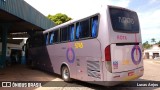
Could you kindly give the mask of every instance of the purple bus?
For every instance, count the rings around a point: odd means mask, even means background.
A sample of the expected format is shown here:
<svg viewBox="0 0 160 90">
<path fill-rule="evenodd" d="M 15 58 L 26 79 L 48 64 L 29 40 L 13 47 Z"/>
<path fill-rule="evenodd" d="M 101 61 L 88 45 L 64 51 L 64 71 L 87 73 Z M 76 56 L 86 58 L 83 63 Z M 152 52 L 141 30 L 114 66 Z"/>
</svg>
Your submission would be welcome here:
<svg viewBox="0 0 160 90">
<path fill-rule="evenodd" d="M 114 6 L 105 6 L 96 13 L 77 20 L 72 20 L 63 24 L 54 27 L 37 34 L 29 38 L 27 42 L 27 57 L 29 64 L 33 67 L 37 67 L 61 75 L 64 81 L 70 81 L 71 79 L 75 79 L 83 81 L 128 81 L 137 79 L 143 75 L 144 70 L 142 56 L 142 47 L 141 34 L 138 17 L 136 12 L 128 9 Z M 114 85 L 118 84 L 119 82 L 112 83 L 108 82 L 103 83 L 95 82 L 91 82 L 93 83 L 107 86 Z"/>
</svg>

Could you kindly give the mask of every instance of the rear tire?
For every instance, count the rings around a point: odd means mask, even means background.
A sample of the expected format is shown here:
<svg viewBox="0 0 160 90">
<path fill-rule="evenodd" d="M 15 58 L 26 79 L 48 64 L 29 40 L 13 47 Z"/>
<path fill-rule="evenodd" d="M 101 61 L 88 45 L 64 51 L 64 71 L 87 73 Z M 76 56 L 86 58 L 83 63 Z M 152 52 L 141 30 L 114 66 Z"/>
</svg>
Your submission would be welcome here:
<svg viewBox="0 0 160 90">
<path fill-rule="evenodd" d="M 62 74 L 62 79 L 67 82 L 70 82 L 71 81 L 70 74 L 69 70 L 67 66 L 63 66 L 62 69 L 61 76 Z"/>
</svg>

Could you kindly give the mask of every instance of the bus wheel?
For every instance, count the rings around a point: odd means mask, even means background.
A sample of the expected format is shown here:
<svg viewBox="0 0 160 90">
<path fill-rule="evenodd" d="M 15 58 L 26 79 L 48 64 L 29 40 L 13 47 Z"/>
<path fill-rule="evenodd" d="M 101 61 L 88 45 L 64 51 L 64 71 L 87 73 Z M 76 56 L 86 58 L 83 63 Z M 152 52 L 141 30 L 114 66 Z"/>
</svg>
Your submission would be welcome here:
<svg viewBox="0 0 160 90">
<path fill-rule="evenodd" d="M 62 79 L 67 82 L 71 81 L 70 74 L 69 70 L 67 66 L 63 66 L 62 69 L 62 74 L 61 72 L 62 76 Z"/>
</svg>

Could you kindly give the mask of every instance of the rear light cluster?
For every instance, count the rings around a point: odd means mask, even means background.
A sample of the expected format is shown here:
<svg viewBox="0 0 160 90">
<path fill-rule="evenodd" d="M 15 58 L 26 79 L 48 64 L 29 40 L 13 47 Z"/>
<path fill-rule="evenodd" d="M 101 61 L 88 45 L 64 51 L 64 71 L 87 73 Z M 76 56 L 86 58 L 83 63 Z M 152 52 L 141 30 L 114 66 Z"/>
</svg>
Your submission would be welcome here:
<svg viewBox="0 0 160 90">
<path fill-rule="evenodd" d="M 111 61 L 111 54 L 110 49 L 110 45 L 106 47 L 105 50 L 105 61 Z"/>
<path fill-rule="evenodd" d="M 111 62 L 112 64 L 111 60 L 111 56 L 110 45 L 106 47 L 105 50 L 105 55 L 106 67 L 109 72 L 112 73 L 112 66 Z"/>
</svg>

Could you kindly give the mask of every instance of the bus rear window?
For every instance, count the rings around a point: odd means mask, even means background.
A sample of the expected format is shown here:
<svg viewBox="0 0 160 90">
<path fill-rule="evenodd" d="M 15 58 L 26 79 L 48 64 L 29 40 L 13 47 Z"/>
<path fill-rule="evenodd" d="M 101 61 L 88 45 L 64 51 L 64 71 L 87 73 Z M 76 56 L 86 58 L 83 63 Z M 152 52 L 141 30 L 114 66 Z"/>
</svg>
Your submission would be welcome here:
<svg viewBox="0 0 160 90">
<path fill-rule="evenodd" d="M 138 17 L 136 13 L 137 12 L 133 12 L 128 10 L 123 9 L 113 8 L 110 7 L 109 10 L 110 10 L 110 14 L 112 26 L 114 31 L 118 32 L 129 33 L 138 33 L 139 31 L 139 24 Z"/>
</svg>

